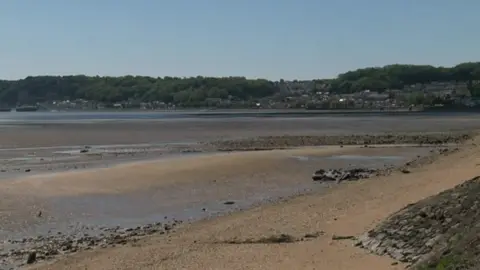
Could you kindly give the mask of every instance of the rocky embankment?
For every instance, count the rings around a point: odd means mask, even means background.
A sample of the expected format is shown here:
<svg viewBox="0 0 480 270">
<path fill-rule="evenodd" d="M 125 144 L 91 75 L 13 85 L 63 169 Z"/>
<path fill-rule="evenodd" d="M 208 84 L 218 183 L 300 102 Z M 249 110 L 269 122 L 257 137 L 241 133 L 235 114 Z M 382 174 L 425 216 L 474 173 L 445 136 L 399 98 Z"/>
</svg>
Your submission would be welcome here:
<svg viewBox="0 0 480 270">
<path fill-rule="evenodd" d="M 415 269 L 480 269 L 480 220 L 480 177 L 476 177 L 452 189 L 410 205 L 396 213 L 376 228 L 359 237 L 357 245 L 379 255 L 387 255 L 401 262 L 408 263 Z"/>
<path fill-rule="evenodd" d="M 94 236 L 87 233 L 80 233 L 77 235 L 66 235 L 60 232 L 45 236 L 39 236 L 32 238 L 25 238 L 14 240 L 6 240 L 3 244 L 0 250 L 0 269 L 13 269 L 38 262 L 51 260 L 61 255 L 71 254 L 81 251 L 111 247 L 119 245 L 134 244 L 142 237 L 150 235 L 159 235 L 166 234 L 174 230 L 175 227 L 183 222 L 175 220 L 171 222 L 159 222 L 133 228 L 104 228 L 101 233 L 96 233 Z"/>
<path fill-rule="evenodd" d="M 313 136 L 275 136 L 229 140 L 222 140 L 205 143 L 207 147 L 215 148 L 218 151 L 247 151 L 279 149 L 286 148 L 308 146 L 337 145 L 372 145 L 401 144 L 432 145 L 455 144 L 462 143 L 473 138 L 474 133 L 434 133 L 410 134 L 391 134 L 337 135 Z"/>
</svg>

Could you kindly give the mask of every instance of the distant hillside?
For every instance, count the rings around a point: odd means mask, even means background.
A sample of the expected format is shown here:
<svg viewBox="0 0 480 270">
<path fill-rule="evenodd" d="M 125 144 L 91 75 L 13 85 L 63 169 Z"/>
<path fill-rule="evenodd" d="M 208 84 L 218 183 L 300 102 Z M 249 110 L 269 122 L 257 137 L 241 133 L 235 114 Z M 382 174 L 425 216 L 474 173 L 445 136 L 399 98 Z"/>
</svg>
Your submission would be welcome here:
<svg viewBox="0 0 480 270">
<path fill-rule="evenodd" d="M 427 84 L 433 82 L 446 82 L 457 81 L 466 82 L 470 91 L 476 96 L 478 86 L 475 81 L 480 80 L 480 62 L 474 63 L 463 63 L 450 68 L 418 65 L 391 65 L 383 67 L 358 69 L 341 74 L 336 79 L 321 79 L 304 82 L 276 82 L 260 79 L 252 80 L 241 77 L 231 77 L 217 78 L 207 77 L 175 78 L 171 77 L 157 78 L 141 76 L 106 77 L 92 77 L 80 75 L 74 76 L 46 76 L 28 77 L 22 80 L 10 81 L 0 80 L 0 103 L 9 105 L 34 103 L 54 100 L 79 99 L 110 103 L 129 100 L 144 101 L 157 101 L 188 106 L 202 106 L 212 99 L 220 100 L 224 99 L 235 100 L 254 100 L 271 96 L 277 93 L 284 93 L 292 90 L 287 86 L 304 87 L 306 91 L 326 90 L 338 93 L 351 93 L 367 89 L 380 92 L 389 89 L 400 89 L 415 84 Z"/>
<path fill-rule="evenodd" d="M 437 67 L 426 65 L 390 65 L 382 67 L 366 68 L 348 72 L 341 74 L 335 79 L 330 82 L 332 91 L 344 93 L 351 93 L 366 89 L 377 91 L 382 91 L 386 89 L 402 89 L 406 86 L 417 84 L 429 84 L 433 82 L 467 82 L 470 88 L 474 88 L 476 81 L 480 80 L 480 62 L 471 62 L 469 63 L 463 63 L 450 68 L 442 67 Z"/>
</svg>

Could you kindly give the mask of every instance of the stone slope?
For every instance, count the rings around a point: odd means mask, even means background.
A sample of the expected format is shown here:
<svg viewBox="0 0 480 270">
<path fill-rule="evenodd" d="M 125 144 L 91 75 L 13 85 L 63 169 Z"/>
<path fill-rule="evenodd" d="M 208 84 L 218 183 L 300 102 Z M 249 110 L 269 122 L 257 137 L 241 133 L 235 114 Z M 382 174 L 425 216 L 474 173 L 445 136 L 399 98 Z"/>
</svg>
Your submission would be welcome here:
<svg viewBox="0 0 480 270">
<path fill-rule="evenodd" d="M 356 244 L 378 255 L 387 255 L 401 262 L 407 263 L 418 269 L 478 269 L 480 264 L 480 219 L 480 175 L 451 189 L 408 206 L 393 215 L 376 228 L 359 237 Z"/>
</svg>

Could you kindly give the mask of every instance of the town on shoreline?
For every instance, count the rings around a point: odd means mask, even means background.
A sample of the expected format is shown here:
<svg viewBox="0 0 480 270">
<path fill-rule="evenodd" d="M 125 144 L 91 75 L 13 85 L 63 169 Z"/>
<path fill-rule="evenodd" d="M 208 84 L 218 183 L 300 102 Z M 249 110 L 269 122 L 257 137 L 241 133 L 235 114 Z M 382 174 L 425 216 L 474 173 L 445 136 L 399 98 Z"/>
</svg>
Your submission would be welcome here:
<svg viewBox="0 0 480 270">
<path fill-rule="evenodd" d="M 0 111 L 23 111 L 130 110 L 158 110 L 169 111 L 187 109 L 204 109 L 208 110 L 229 109 L 262 109 L 345 110 L 386 110 L 390 111 L 403 110 L 475 110 L 479 107 L 480 85 L 480 62 L 461 63 L 451 68 L 415 65 L 390 65 L 382 67 L 360 69 L 344 73 L 333 79 L 299 80 L 285 80 L 271 81 L 263 79 L 249 79 L 242 77 L 227 77 L 219 78 L 198 76 L 187 78 L 169 77 L 157 78 L 141 76 L 106 77 L 77 75 L 71 76 L 36 76 L 14 81 L 0 80 Z"/>
</svg>

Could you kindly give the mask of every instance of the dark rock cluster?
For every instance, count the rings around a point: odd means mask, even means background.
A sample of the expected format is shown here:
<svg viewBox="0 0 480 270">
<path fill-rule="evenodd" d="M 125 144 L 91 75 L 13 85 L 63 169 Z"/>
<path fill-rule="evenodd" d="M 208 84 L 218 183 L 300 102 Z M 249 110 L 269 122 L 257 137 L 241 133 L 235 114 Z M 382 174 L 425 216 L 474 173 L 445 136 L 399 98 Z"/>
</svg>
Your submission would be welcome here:
<svg viewBox="0 0 480 270">
<path fill-rule="evenodd" d="M 161 223 L 159 222 L 133 228 L 104 228 L 101 233 L 90 235 L 86 233 L 73 236 L 60 233 L 47 236 L 38 236 L 34 238 L 24 238 L 16 240 L 7 240 L 2 246 L 0 250 L 0 269 L 5 269 L 1 266 L 20 266 L 46 260 L 52 259 L 59 255 L 71 254 L 80 251 L 89 250 L 99 248 L 104 248 L 136 242 L 140 238 L 144 236 L 157 234 L 158 235 L 165 234 L 171 231 L 182 222 L 177 220 L 167 223 Z"/>
<path fill-rule="evenodd" d="M 375 169 L 361 168 L 356 168 L 352 169 L 329 169 L 327 170 L 321 169 L 315 172 L 311 178 L 315 181 L 333 181 L 337 182 L 346 181 L 353 181 L 361 179 L 370 178 L 370 177 L 378 175 L 380 171 Z"/>
<path fill-rule="evenodd" d="M 476 177 L 452 189 L 410 205 L 394 214 L 376 228 L 359 237 L 356 245 L 379 255 L 387 255 L 401 262 L 408 263 L 420 269 L 479 269 L 480 263 L 480 206 L 480 177 Z"/>
</svg>

